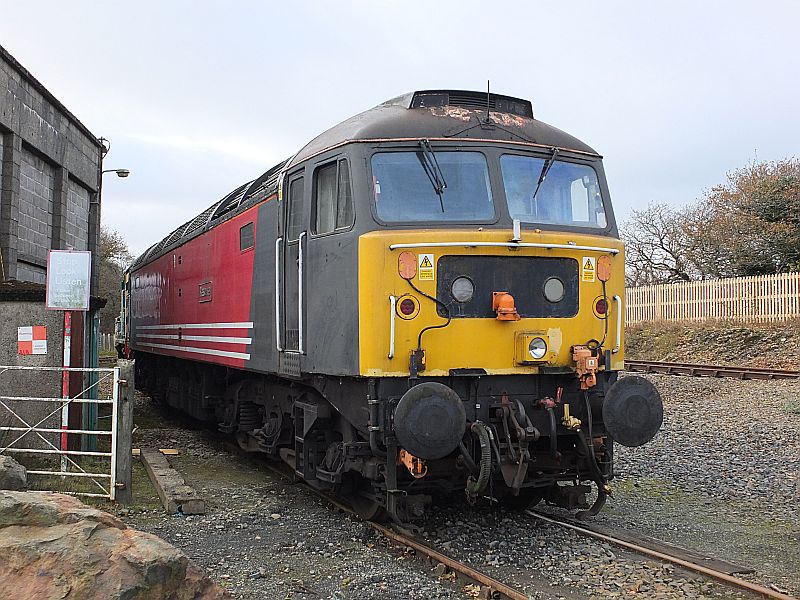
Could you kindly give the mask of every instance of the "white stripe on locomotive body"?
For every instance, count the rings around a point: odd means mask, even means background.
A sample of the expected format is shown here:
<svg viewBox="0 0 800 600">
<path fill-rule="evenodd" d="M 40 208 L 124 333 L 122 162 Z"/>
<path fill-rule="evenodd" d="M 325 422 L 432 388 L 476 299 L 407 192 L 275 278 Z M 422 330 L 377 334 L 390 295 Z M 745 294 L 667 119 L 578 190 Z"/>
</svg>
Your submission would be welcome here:
<svg viewBox="0 0 800 600">
<path fill-rule="evenodd" d="M 213 342 L 235 344 L 252 344 L 252 338 L 248 337 L 234 337 L 212 336 L 179 335 L 163 334 L 155 334 L 143 333 L 138 335 L 139 338 L 161 339 L 172 340 L 180 340 L 178 339 L 193 341 Z"/>
<path fill-rule="evenodd" d="M 235 323 L 208 323 L 186 324 L 143 325 L 135 326 L 136 329 L 147 330 L 172 329 L 252 329 L 254 324 L 251 322 L 239 322 Z"/>
<path fill-rule="evenodd" d="M 191 347 L 152 343 L 139 343 L 140 346 L 185 352 L 239 359 L 244 360 L 250 360 L 250 353 L 245 353 L 218 350 L 206 348 Z"/>
</svg>

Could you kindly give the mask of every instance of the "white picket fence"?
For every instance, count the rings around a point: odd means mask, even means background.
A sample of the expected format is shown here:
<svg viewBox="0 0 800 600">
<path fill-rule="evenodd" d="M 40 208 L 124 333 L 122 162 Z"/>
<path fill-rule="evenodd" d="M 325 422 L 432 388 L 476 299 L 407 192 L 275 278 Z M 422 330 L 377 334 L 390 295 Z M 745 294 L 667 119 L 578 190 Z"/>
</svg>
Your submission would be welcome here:
<svg viewBox="0 0 800 600">
<path fill-rule="evenodd" d="M 773 322 L 800 318 L 800 272 L 771 275 L 686 282 L 630 288 L 626 290 L 626 324 L 656 321 L 685 321 L 728 320 L 740 322 Z"/>
<path fill-rule="evenodd" d="M 114 339 L 114 334 L 106 333 L 100 333 L 100 352 L 110 352 L 115 350 Z"/>
</svg>

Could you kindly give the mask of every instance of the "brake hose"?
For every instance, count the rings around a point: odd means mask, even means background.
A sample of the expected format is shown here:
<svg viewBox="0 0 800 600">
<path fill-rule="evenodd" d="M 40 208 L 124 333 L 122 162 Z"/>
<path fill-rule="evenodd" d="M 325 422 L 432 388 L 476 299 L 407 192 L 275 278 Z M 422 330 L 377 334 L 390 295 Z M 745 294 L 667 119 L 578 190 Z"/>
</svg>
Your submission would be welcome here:
<svg viewBox="0 0 800 600">
<path fill-rule="evenodd" d="M 481 421 L 477 421 L 471 425 L 471 430 L 478 438 L 481 449 L 481 454 L 479 468 L 479 474 L 477 480 L 472 476 L 469 476 L 466 486 L 466 491 L 469 496 L 476 496 L 483 492 L 489 482 L 492 464 L 492 452 L 489 433 L 485 425 Z"/>
</svg>

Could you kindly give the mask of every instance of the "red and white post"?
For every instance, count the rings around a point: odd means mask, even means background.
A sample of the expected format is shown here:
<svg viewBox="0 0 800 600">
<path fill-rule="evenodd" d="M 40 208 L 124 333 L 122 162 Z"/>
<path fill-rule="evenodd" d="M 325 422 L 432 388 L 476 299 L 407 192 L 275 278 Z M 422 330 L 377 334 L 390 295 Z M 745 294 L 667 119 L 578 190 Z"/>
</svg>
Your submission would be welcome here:
<svg viewBox="0 0 800 600">
<path fill-rule="evenodd" d="M 64 313 L 63 359 L 62 386 L 62 398 L 64 402 L 61 409 L 61 442 L 60 446 L 63 453 L 68 450 L 68 435 L 65 431 L 68 429 L 69 407 L 70 390 L 69 389 L 70 378 L 68 369 L 71 364 L 71 311 L 67 310 Z M 61 472 L 67 472 L 67 464 L 66 455 L 61 455 Z"/>
</svg>

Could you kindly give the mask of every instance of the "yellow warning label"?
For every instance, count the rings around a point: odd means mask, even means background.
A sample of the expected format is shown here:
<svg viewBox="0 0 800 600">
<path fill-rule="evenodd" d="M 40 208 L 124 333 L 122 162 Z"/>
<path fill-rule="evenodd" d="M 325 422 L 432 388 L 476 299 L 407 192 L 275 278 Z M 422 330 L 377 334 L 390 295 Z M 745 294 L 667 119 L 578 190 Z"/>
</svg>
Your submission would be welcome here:
<svg viewBox="0 0 800 600">
<path fill-rule="evenodd" d="M 582 273 L 581 280 L 584 282 L 594 282 L 596 275 L 596 261 L 595 257 L 582 257 Z"/>
<path fill-rule="evenodd" d="M 419 275 L 419 280 L 427 280 L 431 281 L 435 279 L 434 262 L 434 254 L 420 254 L 418 257 L 418 263 L 419 267 L 418 271 Z"/>
</svg>

